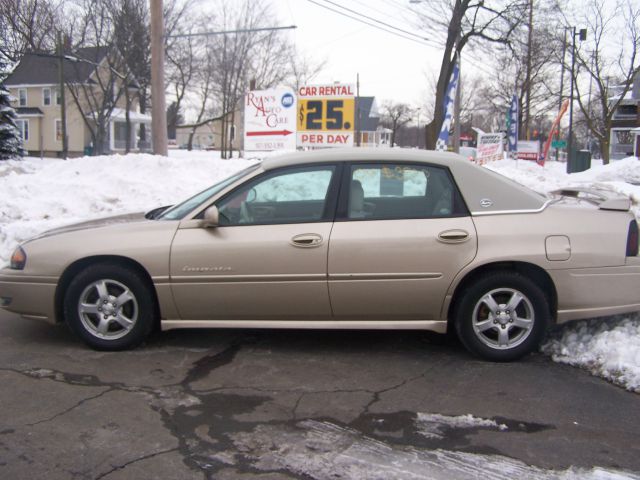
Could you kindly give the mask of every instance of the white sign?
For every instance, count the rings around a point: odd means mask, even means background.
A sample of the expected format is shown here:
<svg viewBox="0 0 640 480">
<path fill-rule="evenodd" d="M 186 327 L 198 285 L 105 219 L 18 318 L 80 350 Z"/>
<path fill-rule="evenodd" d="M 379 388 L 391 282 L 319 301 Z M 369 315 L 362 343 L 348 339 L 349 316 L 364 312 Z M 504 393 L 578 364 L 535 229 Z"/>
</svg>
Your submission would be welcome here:
<svg viewBox="0 0 640 480">
<path fill-rule="evenodd" d="M 288 88 L 277 88 L 272 90 L 256 91 L 250 91 L 245 97 L 244 124 L 244 150 L 251 151 L 296 150 L 296 99 L 293 91 Z"/>
<path fill-rule="evenodd" d="M 527 141 L 519 140 L 517 146 L 517 158 L 523 160 L 538 161 L 540 153 L 540 141 Z"/>
<path fill-rule="evenodd" d="M 335 147 L 352 146 L 354 142 L 355 114 L 355 87 L 350 84 L 328 84 L 326 85 L 317 85 L 303 86 L 298 89 L 297 126 L 297 146 L 302 147 Z"/>
<path fill-rule="evenodd" d="M 483 164 L 489 161 L 503 160 L 503 133 L 483 133 L 478 135 L 477 150 L 477 162 Z"/>
</svg>

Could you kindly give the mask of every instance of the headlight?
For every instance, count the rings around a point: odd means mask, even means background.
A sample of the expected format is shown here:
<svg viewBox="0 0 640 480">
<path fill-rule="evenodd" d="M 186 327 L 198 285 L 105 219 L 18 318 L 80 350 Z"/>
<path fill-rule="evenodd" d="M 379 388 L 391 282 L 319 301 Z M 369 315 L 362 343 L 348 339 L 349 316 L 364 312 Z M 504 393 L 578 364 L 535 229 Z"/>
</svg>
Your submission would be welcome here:
<svg viewBox="0 0 640 480">
<path fill-rule="evenodd" d="M 13 253 L 10 260 L 10 268 L 17 270 L 23 270 L 25 266 L 27 258 L 26 254 L 22 247 L 18 246 Z"/>
</svg>

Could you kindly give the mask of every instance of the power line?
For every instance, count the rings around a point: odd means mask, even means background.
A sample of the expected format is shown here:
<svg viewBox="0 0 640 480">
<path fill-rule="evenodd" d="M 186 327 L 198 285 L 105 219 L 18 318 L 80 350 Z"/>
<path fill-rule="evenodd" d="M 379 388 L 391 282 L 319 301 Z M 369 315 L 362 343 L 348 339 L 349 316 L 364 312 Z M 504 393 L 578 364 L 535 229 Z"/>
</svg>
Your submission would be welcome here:
<svg viewBox="0 0 640 480">
<path fill-rule="evenodd" d="M 422 45 L 426 46 L 430 45 L 424 40 L 419 40 L 385 28 L 357 17 L 348 14 L 328 6 L 320 3 L 315 0 L 306 0 L 309 2 L 340 15 L 369 26 L 380 30 L 390 34 L 395 35 L 406 40 L 409 40 Z"/>
<path fill-rule="evenodd" d="M 382 25 L 389 28 L 393 29 L 402 33 L 408 35 L 415 37 L 423 41 L 428 41 L 429 39 L 422 37 L 417 34 L 400 28 L 374 18 L 357 11 L 341 5 L 331 0 L 322 0 L 326 3 L 328 3 L 354 14 L 358 15 L 368 20 L 373 21 Z"/>
<path fill-rule="evenodd" d="M 296 29 L 298 26 L 293 25 L 289 26 L 271 27 L 255 28 L 243 29 L 220 31 L 199 32 L 195 33 L 175 34 L 165 36 L 169 38 L 195 37 L 202 36 L 208 36 L 224 34 L 243 33 L 249 33 L 265 31 L 283 30 L 290 29 Z"/>
</svg>

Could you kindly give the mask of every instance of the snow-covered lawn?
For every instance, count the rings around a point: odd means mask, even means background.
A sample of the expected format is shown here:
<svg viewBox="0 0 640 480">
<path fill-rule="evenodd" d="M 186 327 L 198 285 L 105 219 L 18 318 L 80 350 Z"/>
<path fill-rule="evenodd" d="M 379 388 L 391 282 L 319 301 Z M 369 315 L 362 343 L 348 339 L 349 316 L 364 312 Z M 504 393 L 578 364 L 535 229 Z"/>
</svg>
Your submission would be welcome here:
<svg viewBox="0 0 640 480">
<path fill-rule="evenodd" d="M 201 190 L 218 180 L 253 163 L 255 159 L 220 160 L 218 152 L 196 152 L 172 151 L 169 158 L 142 154 L 91 157 L 67 160 L 27 158 L 21 161 L 0 162 L 0 265 L 5 263 L 16 244 L 47 229 L 92 218 L 127 212 L 145 211 L 158 206 L 172 204 Z M 630 390 L 640 392 L 640 314 L 571 323 L 556 330 L 541 350 L 556 361 L 582 367 Z M 569 185 L 603 188 L 630 195 L 636 215 L 640 215 L 640 161 L 631 158 L 605 166 L 595 163 L 589 171 L 570 175 L 565 174 L 565 164 L 550 162 L 541 167 L 532 162 L 508 160 L 492 163 L 488 167 L 538 191 L 545 192 Z"/>
</svg>

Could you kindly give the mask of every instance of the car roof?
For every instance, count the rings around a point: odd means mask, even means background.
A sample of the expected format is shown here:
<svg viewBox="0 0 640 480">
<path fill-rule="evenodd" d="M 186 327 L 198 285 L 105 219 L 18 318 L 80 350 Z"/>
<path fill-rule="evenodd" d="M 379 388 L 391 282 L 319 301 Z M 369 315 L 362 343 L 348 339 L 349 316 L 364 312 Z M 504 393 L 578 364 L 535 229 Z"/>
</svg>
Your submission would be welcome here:
<svg viewBox="0 0 640 480">
<path fill-rule="evenodd" d="M 358 147 L 360 148 L 338 148 L 289 153 L 265 159 L 262 166 L 266 170 L 288 166 L 327 162 L 377 162 L 381 161 L 398 162 L 415 162 L 449 166 L 454 162 L 465 161 L 455 153 L 447 152 L 431 151 L 412 149 Z"/>
<path fill-rule="evenodd" d="M 511 180 L 488 169 L 477 165 L 466 158 L 454 153 L 413 149 L 352 147 L 353 148 L 339 148 L 289 153 L 265 159 L 262 163 L 262 168 L 266 171 L 282 167 L 333 162 L 357 162 L 368 163 L 387 162 L 391 163 L 402 162 L 422 163 L 446 167 L 451 171 L 465 201 L 472 215 L 541 211 L 548 202 L 547 198 Z"/>
</svg>

